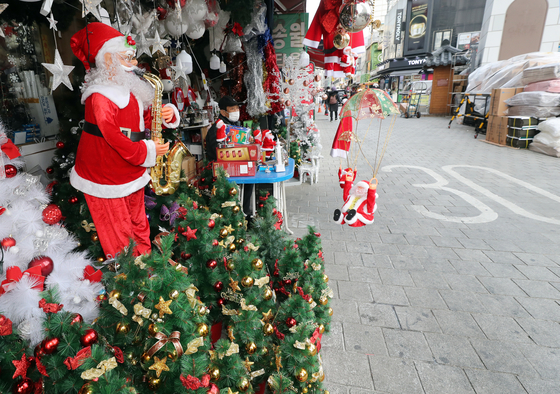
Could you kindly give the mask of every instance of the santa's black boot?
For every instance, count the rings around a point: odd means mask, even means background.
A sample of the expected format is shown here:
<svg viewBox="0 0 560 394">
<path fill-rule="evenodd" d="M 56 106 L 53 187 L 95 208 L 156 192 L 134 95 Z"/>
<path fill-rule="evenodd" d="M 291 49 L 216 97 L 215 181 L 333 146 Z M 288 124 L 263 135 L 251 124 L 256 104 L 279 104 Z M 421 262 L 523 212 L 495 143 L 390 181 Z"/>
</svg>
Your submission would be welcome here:
<svg viewBox="0 0 560 394">
<path fill-rule="evenodd" d="M 356 210 L 354 209 L 350 209 L 352 210 L 349 210 L 346 216 L 346 221 L 348 221 L 352 219 L 356 214 Z"/>
<path fill-rule="evenodd" d="M 333 218 L 335 222 L 338 222 L 340 218 L 341 214 L 341 211 L 338 209 L 337 208 L 334 212 L 334 216 Z"/>
</svg>

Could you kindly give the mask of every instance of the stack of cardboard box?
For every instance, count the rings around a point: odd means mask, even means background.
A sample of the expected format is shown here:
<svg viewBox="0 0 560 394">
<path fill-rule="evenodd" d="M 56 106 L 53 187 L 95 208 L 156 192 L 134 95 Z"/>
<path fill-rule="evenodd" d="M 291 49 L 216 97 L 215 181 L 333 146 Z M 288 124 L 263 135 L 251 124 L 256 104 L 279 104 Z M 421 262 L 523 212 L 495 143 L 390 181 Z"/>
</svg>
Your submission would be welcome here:
<svg viewBox="0 0 560 394">
<path fill-rule="evenodd" d="M 491 103 L 490 114 L 488 118 L 488 123 L 487 127 L 486 140 L 487 141 L 501 145 L 506 145 L 507 136 L 508 134 L 508 117 L 503 114 L 507 110 L 508 106 L 505 102 L 506 100 L 523 91 L 523 88 L 505 88 L 503 89 L 493 89 L 491 96 Z"/>
</svg>

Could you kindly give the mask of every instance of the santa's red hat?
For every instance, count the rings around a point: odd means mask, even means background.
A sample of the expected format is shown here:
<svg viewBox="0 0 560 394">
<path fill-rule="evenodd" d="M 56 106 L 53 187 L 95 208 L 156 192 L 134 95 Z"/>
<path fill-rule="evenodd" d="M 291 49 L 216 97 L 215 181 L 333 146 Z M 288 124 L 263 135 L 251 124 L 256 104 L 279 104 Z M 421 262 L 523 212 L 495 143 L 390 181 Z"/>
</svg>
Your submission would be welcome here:
<svg viewBox="0 0 560 394">
<path fill-rule="evenodd" d="M 362 180 L 363 181 L 359 181 L 356 185 L 356 188 L 362 187 L 367 189 L 368 188 L 369 188 L 370 183 L 368 181 Z"/>
<path fill-rule="evenodd" d="M 98 22 L 89 23 L 89 24 L 71 37 L 71 48 L 76 57 L 84 64 L 85 67 L 88 72 L 92 64 L 100 65 L 103 60 L 105 53 L 111 53 L 122 52 L 130 50 L 136 50 L 135 41 L 129 36 L 126 37 L 117 30 L 103 23 Z"/>
</svg>

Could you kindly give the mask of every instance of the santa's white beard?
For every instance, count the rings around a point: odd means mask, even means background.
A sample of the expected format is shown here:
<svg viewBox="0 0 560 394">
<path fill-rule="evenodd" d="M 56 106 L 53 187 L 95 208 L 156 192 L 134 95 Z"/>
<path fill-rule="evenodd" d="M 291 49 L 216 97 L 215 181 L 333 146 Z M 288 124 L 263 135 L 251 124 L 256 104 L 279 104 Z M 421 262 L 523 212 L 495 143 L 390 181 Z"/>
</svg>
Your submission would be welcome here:
<svg viewBox="0 0 560 394">
<path fill-rule="evenodd" d="M 362 188 L 358 188 L 355 184 L 350 191 L 350 196 L 355 197 L 365 197 L 367 194 L 367 189 Z"/>
<path fill-rule="evenodd" d="M 135 72 L 126 71 L 121 65 L 117 55 L 113 54 L 110 68 L 106 67 L 105 64 L 99 65 L 86 74 L 81 89 L 83 93 L 89 86 L 99 85 L 112 86 L 121 86 L 131 92 L 139 100 L 144 104 L 145 108 L 152 104 L 154 97 L 154 89 L 149 83 L 134 73 Z"/>
</svg>

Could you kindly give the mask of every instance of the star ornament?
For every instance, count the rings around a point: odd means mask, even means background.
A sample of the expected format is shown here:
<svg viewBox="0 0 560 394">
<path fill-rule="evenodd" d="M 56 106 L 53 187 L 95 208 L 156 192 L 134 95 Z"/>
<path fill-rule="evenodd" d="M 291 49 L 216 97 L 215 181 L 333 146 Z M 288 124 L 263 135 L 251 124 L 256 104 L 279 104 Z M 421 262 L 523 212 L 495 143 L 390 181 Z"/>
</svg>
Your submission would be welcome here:
<svg viewBox="0 0 560 394">
<path fill-rule="evenodd" d="M 25 379 L 27 372 L 27 370 L 31 364 L 31 361 L 28 360 L 26 355 L 25 352 L 22 356 L 21 360 L 13 360 L 12 362 L 16 369 L 12 378 L 13 379 L 14 379 L 19 376 L 21 376 Z"/>
<path fill-rule="evenodd" d="M 230 278 L 230 285 L 229 285 L 231 289 L 235 292 L 238 290 L 240 290 L 240 287 L 238 285 L 239 282 L 238 281 L 234 281 L 233 278 Z"/>
<path fill-rule="evenodd" d="M 90 13 L 99 21 L 101 21 L 101 18 L 98 7 L 102 1 L 103 0 L 79 0 L 82 2 L 83 6 L 82 17 L 84 17 L 89 13 Z"/>
<path fill-rule="evenodd" d="M 70 72 L 74 69 L 74 66 L 67 66 L 63 64 L 61 57 L 58 50 L 57 48 L 55 51 L 55 61 L 53 64 L 45 63 L 41 63 L 48 71 L 52 73 L 53 77 L 52 86 L 52 90 L 55 90 L 61 83 L 68 87 L 69 89 L 73 91 L 73 88 L 68 76 Z"/>
<path fill-rule="evenodd" d="M 142 33 L 136 37 L 135 41 L 136 41 L 137 54 L 137 58 L 139 58 L 142 54 L 146 54 L 151 57 L 152 55 L 149 48 L 150 44 L 146 38 L 145 39 L 145 35 L 142 31 Z"/>
<path fill-rule="evenodd" d="M 173 80 L 178 80 L 182 78 L 186 81 L 187 81 L 187 77 L 183 68 L 181 62 L 177 62 L 177 65 L 171 67 L 174 72 Z M 213 195 L 215 195 L 215 187 L 213 187 L 212 192 Z"/>
<path fill-rule="evenodd" d="M 195 235 L 198 229 L 191 229 L 188 225 L 186 231 L 182 233 L 182 235 L 186 236 L 188 242 L 189 241 L 192 239 L 197 239 L 196 235 Z"/>
<path fill-rule="evenodd" d="M 149 367 L 149 370 L 153 370 L 156 371 L 156 374 L 158 378 L 159 378 L 163 370 L 164 371 L 168 371 L 170 370 L 168 366 L 166 364 L 167 356 L 160 360 L 157 356 L 153 356 L 155 361 L 153 365 Z"/>
<path fill-rule="evenodd" d="M 165 55 L 166 53 L 164 46 L 170 41 L 165 39 L 161 39 L 159 35 L 159 33 L 156 29 L 156 32 L 154 38 L 149 41 L 152 45 L 152 55 L 154 55 L 159 51 L 163 54 Z"/>
<path fill-rule="evenodd" d="M 173 313 L 169 307 L 172 302 L 172 300 L 166 301 L 160 295 L 159 302 L 159 303 L 155 305 L 155 309 L 159 310 L 159 316 L 160 318 L 164 316 L 164 314 L 173 314 Z"/>
<path fill-rule="evenodd" d="M 263 316 L 263 318 L 262 320 L 266 322 L 272 319 L 273 318 L 273 314 L 270 308 L 268 311 L 269 312 L 261 312 Z"/>
<path fill-rule="evenodd" d="M 248 357 L 246 357 L 246 359 L 243 363 L 245 367 L 248 372 L 251 372 L 251 367 L 254 363 L 255 362 L 250 362 Z"/>
<path fill-rule="evenodd" d="M 229 234 L 230 234 L 234 231 L 232 226 L 230 225 L 226 226 L 223 228 L 226 229 L 228 233 Z"/>
<path fill-rule="evenodd" d="M 8 4 L 6 3 L 0 3 L 0 15 L 8 6 Z M 5 37 L 3 29 L 0 26 L 0 37 Z"/>
<path fill-rule="evenodd" d="M 53 15 L 52 12 L 51 12 L 47 19 L 49 23 L 49 28 L 55 31 L 59 31 L 58 30 L 56 26 L 58 22 L 58 21 L 55 20 Z"/>
</svg>

